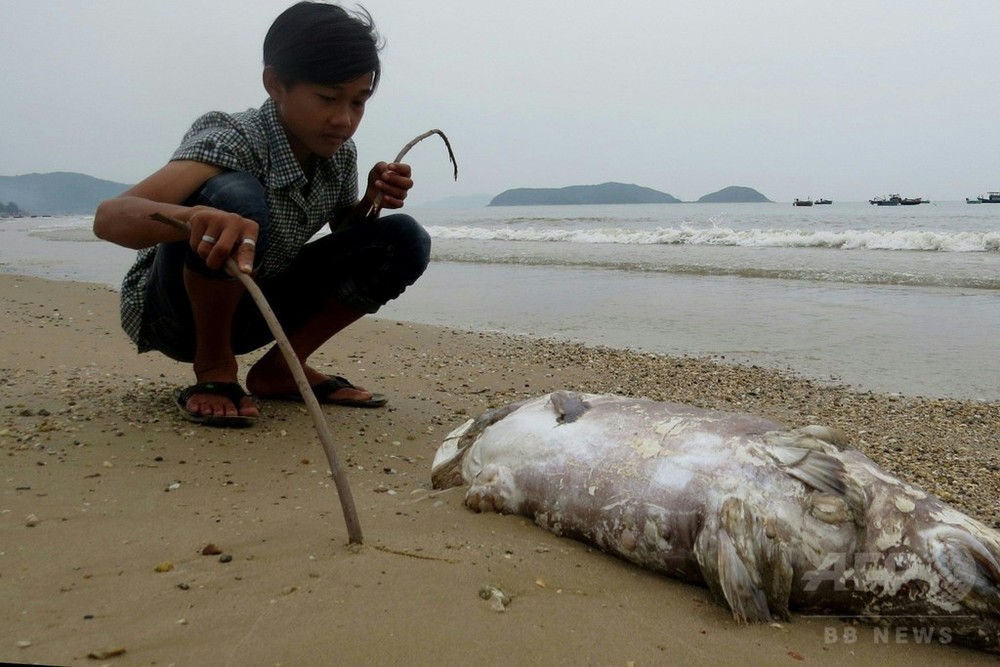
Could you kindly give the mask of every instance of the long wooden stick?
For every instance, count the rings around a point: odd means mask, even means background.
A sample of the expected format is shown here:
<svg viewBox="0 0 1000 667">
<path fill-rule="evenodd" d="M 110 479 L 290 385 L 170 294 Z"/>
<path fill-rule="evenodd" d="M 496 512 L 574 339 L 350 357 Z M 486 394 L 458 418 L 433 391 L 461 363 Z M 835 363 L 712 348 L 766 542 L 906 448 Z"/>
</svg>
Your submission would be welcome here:
<svg viewBox="0 0 1000 667">
<path fill-rule="evenodd" d="M 435 134 L 439 135 L 443 140 L 448 151 L 450 161 L 453 166 L 453 176 L 457 181 L 458 171 L 457 163 L 450 143 L 446 135 L 440 129 L 432 129 L 416 137 L 405 145 L 397 155 L 394 162 L 400 162 L 407 153 L 419 142 Z M 374 201 L 367 214 L 368 217 L 375 215 L 380 211 L 383 200 L 383 195 L 380 191 L 376 196 Z"/>
<path fill-rule="evenodd" d="M 300 393 L 314 422 L 320 440 L 324 449 L 338 493 L 348 531 L 349 544 L 362 544 L 363 540 L 361 528 L 354 502 L 347 479 L 340 465 L 333 439 L 319 403 L 306 377 L 302 363 L 297 357 L 278 320 L 263 294 L 251 276 L 240 271 L 235 261 L 229 256 L 226 263 L 227 270 L 242 283 L 257 305 L 275 339 L 295 380 Z M 191 232 L 187 223 L 155 212 L 151 217 L 155 220 L 184 231 Z"/>
</svg>

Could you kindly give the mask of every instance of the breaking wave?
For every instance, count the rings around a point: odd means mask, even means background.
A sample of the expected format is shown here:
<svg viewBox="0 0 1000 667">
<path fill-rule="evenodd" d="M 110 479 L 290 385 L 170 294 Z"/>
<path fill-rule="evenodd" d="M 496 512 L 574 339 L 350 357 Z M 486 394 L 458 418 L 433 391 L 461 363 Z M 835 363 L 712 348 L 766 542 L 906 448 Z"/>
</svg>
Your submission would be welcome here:
<svg viewBox="0 0 1000 667">
<path fill-rule="evenodd" d="M 740 230 L 729 228 L 700 229 L 683 227 L 642 230 L 617 228 L 577 229 L 561 229 L 526 227 L 429 226 L 428 231 L 433 238 L 452 239 L 575 243 L 588 244 L 661 245 L 690 245 L 795 248 L 826 248 L 846 250 L 885 250 L 951 252 L 1000 252 L 1000 231 L 978 231 L 948 232 L 911 230 L 846 230 L 842 231 L 765 229 Z"/>
</svg>

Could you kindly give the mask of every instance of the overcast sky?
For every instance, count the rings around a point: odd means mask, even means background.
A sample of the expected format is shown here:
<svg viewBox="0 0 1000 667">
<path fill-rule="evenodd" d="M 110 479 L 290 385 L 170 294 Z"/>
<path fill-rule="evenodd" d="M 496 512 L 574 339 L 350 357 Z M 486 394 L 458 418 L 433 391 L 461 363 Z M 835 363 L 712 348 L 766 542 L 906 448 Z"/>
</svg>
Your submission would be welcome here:
<svg viewBox="0 0 1000 667">
<path fill-rule="evenodd" d="M 459 182 L 452 182 L 446 151 L 436 137 L 419 144 L 407 157 L 416 178 L 413 203 L 460 195 L 495 194 L 513 187 L 556 187 L 614 181 L 637 183 L 689 201 L 729 185 L 749 185 L 776 202 L 811 196 L 857 201 L 891 192 L 940 200 L 957 199 L 1000 188 L 1000 89 L 995 69 L 1000 61 L 999 0 L 603 0 L 368 0 L 364 2 L 385 38 L 383 81 L 356 136 L 363 171 L 379 160 L 390 160 L 412 136 L 437 126 L 450 137 L 459 163 Z M 260 105 L 266 99 L 260 80 L 262 39 L 273 18 L 292 2 L 283 0 L 0 0 L 0 176 L 69 170 L 128 184 L 140 180 L 166 162 L 192 120 L 207 110 L 237 111 Z"/>
</svg>

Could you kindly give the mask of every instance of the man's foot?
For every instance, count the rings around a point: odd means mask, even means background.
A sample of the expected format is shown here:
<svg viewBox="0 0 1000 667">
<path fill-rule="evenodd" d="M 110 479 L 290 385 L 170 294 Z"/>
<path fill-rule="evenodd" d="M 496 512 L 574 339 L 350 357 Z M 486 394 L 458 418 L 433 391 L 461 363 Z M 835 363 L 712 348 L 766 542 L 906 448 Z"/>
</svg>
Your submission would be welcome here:
<svg viewBox="0 0 1000 667">
<path fill-rule="evenodd" d="M 260 413 L 252 399 L 237 382 L 200 382 L 182 390 L 178 389 L 174 392 L 175 401 L 182 415 L 190 421 L 213 426 L 247 426 L 252 424 Z"/>
<path fill-rule="evenodd" d="M 387 398 L 383 395 L 370 392 L 356 387 L 342 376 L 329 376 L 324 381 L 309 387 L 319 403 L 352 407 L 374 408 L 381 407 L 387 403 Z M 297 390 L 293 392 L 275 394 L 263 397 L 272 400 L 281 400 L 299 402 L 304 402 L 301 392 Z M 342 396 L 343 393 L 349 393 L 345 390 L 361 397 Z"/>
<path fill-rule="evenodd" d="M 328 404 L 345 405 L 355 407 L 380 407 L 387 402 L 385 396 L 371 392 L 361 387 L 356 386 L 340 376 L 328 376 L 308 366 L 304 366 L 306 377 L 319 403 Z M 277 374 L 272 369 L 262 368 L 259 361 L 249 372 L 247 378 L 247 386 L 253 395 L 267 400 L 278 400 L 303 401 L 301 394 L 295 381 L 285 365 Z M 268 376 L 268 369 L 272 374 Z"/>
</svg>

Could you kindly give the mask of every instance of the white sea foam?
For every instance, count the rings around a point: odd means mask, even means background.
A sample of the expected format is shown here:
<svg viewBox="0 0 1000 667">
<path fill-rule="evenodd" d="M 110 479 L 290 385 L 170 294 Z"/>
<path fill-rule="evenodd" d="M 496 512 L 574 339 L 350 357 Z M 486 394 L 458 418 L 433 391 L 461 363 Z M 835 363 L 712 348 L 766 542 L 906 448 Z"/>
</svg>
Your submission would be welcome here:
<svg viewBox="0 0 1000 667">
<path fill-rule="evenodd" d="M 1000 252 L 1000 231 L 977 231 L 947 232 L 916 230 L 852 230 L 838 231 L 786 229 L 739 229 L 716 227 L 699 229 L 685 226 L 647 230 L 610 227 L 587 229 L 563 229 L 556 227 L 515 227 L 510 225 L 497 227 L 467 226 L 429 226 L 428 231 L 434 238 L 485 241 L 534 241 L 591 244 L 656 245 L 695 245 L 789 248 L 831 248 L 847 250 L 879 250 L 961 252 Z"/>
</svg>

